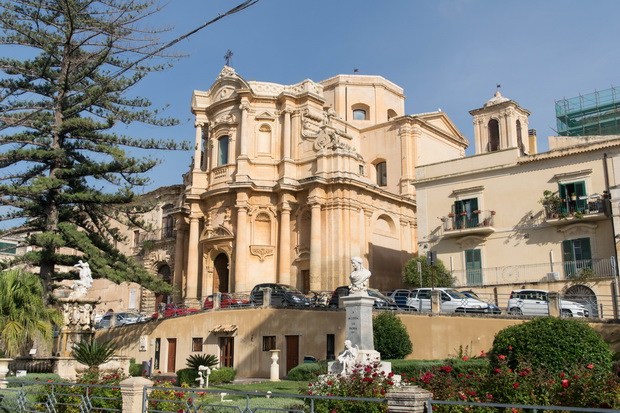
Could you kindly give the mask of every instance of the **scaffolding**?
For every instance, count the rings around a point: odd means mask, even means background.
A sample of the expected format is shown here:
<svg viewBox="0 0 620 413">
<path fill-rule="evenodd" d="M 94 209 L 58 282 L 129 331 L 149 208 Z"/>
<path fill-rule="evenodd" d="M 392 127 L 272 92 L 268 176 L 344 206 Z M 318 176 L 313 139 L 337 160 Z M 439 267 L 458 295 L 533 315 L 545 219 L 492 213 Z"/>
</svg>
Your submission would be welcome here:
<svg viewBox="0 0 620 413">
<path fill-rule="evenodd" d="M 615 135 L 620 133 L 620 87 L 612 87 L 612 88 L 572 98 L 560 100 L 555 102 L 557 126 L 557 132 L 559 136 Z"/>
</svg>

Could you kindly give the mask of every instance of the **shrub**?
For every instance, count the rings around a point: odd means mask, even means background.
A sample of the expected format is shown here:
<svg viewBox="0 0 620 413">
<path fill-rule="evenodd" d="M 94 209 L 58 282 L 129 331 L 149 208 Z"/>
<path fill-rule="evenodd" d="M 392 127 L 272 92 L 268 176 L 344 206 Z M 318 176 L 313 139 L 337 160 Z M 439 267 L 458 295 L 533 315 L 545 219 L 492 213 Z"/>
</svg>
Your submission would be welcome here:
<svg viewBox="0 0 620 413">
<path fill-rule="evenodd" d="M 83 374 L 79 375 L 75 383 L 59 386 L 57 384 L 53 390 L 53 395 L 54 405 L 62 407 L 62 412 L 67 413 L 81 413 L 83 409 L 84 396 L 88 393 L 93 411 L 122 411 L 122 403 L 120 387 L 117 386 L 121 381 L 127 378 L 121 371 L 113 372 L 108 372 L 101 374 L 95 370 L 89 370 Z M 40 403 L 49 403 L 52 390 L 52 386 L 46 386 L 40 391 L 36 391 L 36 401 Z M 94 385 L 115 386 L 113 387 L 92 387 L 83 385 Z"/>
<path fill-rule="evenodd" d="M 136 363 L 135 358 L 131 358 L 130 361 L 129 368 L 129 372 L 130 376 L 136 377 L 138 376 L 142 376 L 143 371 L 142 370 L 142 366 L 140 363 Z"/>
<path fill-rule="evenodd" d="M 156 387 L 161 387 L 166 389 L 160 388 L 153 390 L 149 396 L 148 411 L 173 412 L 184 411 L 185 403 L 188 397 L 187 393 L 174 388 L 175 384 L 169 381 L 157 381 L 155 384 Z M 189 370 L 194 371 L 191 369 L 182 369 L 185 370 Z"/>
<path fill-rule="evenodd" d="M 112 358 L 116 350 L 115 346 L 108 341 L 104 342 L 100 346 L 96 339 L 91 342 L 87 341 L 83 341 L 75 344 L 71 353 L 71 354 L 78 362 L 87 366 L 91 370 L 97 370 L 100 365 L 105 363 Z"/>
<path fill-rule="evenodd" d="M 570 373 L 575 366 L 590 365 L 596 366 L 599 371 L 610 371 L 612 354 L 608 346 L 593 328 L 582 321 L 567 318 L 543 317 L 525 323 L 508 327 L 500 331 L 496 336 L 489 355 L 492 368 L 496 368 L 500 360 L 505 360 L 510 368 L 519 370 L 519 364 L 524 360 L 528 360 L 531 365 L 532 369 L 543 369 L 551 373 Z"/>
<path fill-rule="evenodd" d="M 210 384 L 214 384 L 229 383 L 233 382 L 236 376 L 237 372 L 234 368 L 228 367 L 222 367 L 215 370 L 212 370 L 209 381 Z"/>
<path fill-rule="evenodd" d="M 218 359 L 215 355 L 207 354 L 198 354 L 196 355 L 192 355 L 186 359 L 186 363 L 187 367 L 195 370 L 199 370 L 199 366 L 206 366 L 212 368 L 219 363 Z"/>
<path fill-rule="evenodd" d="M 460 373 L 449 365 L 450 359 L 443 366 L 434 366 L 427 372 L 418 376 L 403 380 L 433 392 L 433 399 L 449 401 L 499 403 L 533 405 L 558 405 L 579 407 L 616 408 L 620 407 L 620 382 L 612 373 L 599 371 L 594 365 L 584 365 L 575 367 L 571 375 L 563 373 L 553 374 L 541 368 L 533 370 L 527 361 L 522 362 L 518 370 L 510 368 L 506 359 L 499 359 L 496 367 L 488 371 L 473 369 L 467 373 Z M 438 412 L 455 411 L 464 411 L 460 409 L 438 406 Z M 463 363 L 465 366 L 473 361 L 470 360 Z"/>
<path fill-rule="evenodd" d="M 179 386 L 184 386 L 195 387 L 198 383 L 197 378 L 199 378 L 198 370 L 191 368 L 187 368 L 176 371 L 177 379 Z"/>
<path fill-rule="evenodd" d="M 402 359 L 413 351 L 413 347 L 409 335 L 406 328 L 402 322 L 397 316 L 390 312 L 383 312 L 373 318 L 374 342 L 375 349 L 381 354 L 381 359 Z"/>
<path fill-rule="evenodd" d="M 392 364 L 392 371 L 396 374 L 402 375 L 405 378 L 412 378 L 419 377 L 430 371 L 439 369 L 443 366 L 449 366 L 455 374 L 483 374 L 487 372 L 489 368 L 489 362 L 487 358 L 472 357 L 465 360 L 461 359 L 435 360 L 389 360 Z"/>
<path fill-rule="evenodd" d="M 351 375 L 346 376 L 340 375 L 336 376 L 330 375 L 321 376 L 318 380 L 310 383 L 305 391 L 310 395 L 373 398 L 382 398 L 396 383 L 392 381 L 393 373 L 386 374 L 380 370 L 380 362 L 367 365 L 357 364 Z M 362 413 L 380 413 L 387 412 L 387 404 L 378 402 L 366 402 L 342 400 L 320 399 L 314 399 L 315 412 Z M 306 398 L 305 402 L 309 405 L 312 401 Z"/>
<path fill-rule="evenodd" d="M 323 374 L 327 374 L 327 361 L 321 361 L 317 363 L 307 363 L 301 364 L 295 367 L 288 372 L 288 380 L 295 381 L 311 381 L 316 380 L 319 375 Z"/>
</svg>

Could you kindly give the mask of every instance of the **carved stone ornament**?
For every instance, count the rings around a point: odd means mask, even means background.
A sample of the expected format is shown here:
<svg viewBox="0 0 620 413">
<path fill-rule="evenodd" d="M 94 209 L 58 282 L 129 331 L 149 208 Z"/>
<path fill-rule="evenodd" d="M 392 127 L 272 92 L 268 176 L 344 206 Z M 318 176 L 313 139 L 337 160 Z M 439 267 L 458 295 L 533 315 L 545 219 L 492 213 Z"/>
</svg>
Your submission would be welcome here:
<svg viewBox="0 0 620 413">
<path fill-rule="evenodd" d="M 224 66 L 222 70 L 218 76 L 218 80 L 219 78 L 232 77 L 236 77 L 238 76 L 233 68 L 232 68 L 228 66 Z"/>
<path fill-rule="evenodd" d="M 459 239 L 456 241 L 460 246 L 463 249 L 473 249 L 474 247 L 486 245 L 485 244 L 486 239 L 482 237 L 474 235 L 470 235 L 472 236 L 467 236 Z"/>
<path fill-rule="evenodd" d="M 236 119 L 234 115 L 230 114 L 225 114 L 227 115 L 222 115 L 217 117 L 213 122 L 213 126 L 216 126 L 222 124 L 237 124 Z"/>
<path fill-rule="evenodd" d="M 275 247 L 273 246 L 265 246 L 254 245 L 250 246 L 250 253 L 255 256 L 259 258 L 260 262 L 264 262 L 264 261 L 267 256 L 271 256 L 274 255 Z"/>
</svg>

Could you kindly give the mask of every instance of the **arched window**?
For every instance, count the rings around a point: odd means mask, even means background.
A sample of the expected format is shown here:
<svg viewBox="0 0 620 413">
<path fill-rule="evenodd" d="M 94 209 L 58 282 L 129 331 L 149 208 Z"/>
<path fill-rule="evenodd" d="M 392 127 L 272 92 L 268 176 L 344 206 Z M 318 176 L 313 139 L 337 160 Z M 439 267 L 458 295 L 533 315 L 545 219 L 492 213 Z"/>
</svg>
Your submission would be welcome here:
<svg viewBox="0 0 620 413">
<path fill-rule="evenodd" d="M 386 162 L 381 162 L 376 164 L 375 169 L 376 167 L 376 175 L 377 185 L 380 186 L 387 186 L 387 167 Z"/>
<path fill-rule="evenodd" d="M 353 120 L 366 120 L 366 111 L 362 109 L 357 109 L 353 110 Z"/>
<path fill-rule="evenodd" d="M 370 107 L 367 105 L 362 103 L 358 103 L 351 106 L 353 116 L 353 120 L 369 120 L 370 118 Z"/>
<path fill-rule="evenodd" d="M 387 117 L 388 121 L 393 119 L 394 118 L 398 116 L 397 114 L 394 110 L 390 109 L 387 112 Z"/>
<path fill-rule="evenodd" d="M 488 124 L 489 143 L 488 144 L 488 152 L 496 151 L 500 149 L 499 122 L 495 119 L 491 119 Z"/>
<path fill-rule="evenodd" d="M 218 166 L 220 166 L 228 164 L 229 137 L 228 136 L 224 136 L 218 139 Z"/>
</svg>

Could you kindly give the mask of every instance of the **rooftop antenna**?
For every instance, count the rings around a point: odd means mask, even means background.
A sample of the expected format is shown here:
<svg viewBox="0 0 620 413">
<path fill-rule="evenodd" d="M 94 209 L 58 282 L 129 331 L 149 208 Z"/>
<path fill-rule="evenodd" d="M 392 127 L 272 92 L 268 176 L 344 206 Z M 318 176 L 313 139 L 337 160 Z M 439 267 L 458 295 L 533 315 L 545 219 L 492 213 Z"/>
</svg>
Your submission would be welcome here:
<svg viewBox="0 0 620 413">
<path fill-rule="evenodd" d="M 233 52 L 229 49 L 228 49 L 224 57 L 224 58 L 226 62 L 226 66 L 232 67 L 232 63 L 231 62 L 233 54 Z"/>
</svg>

